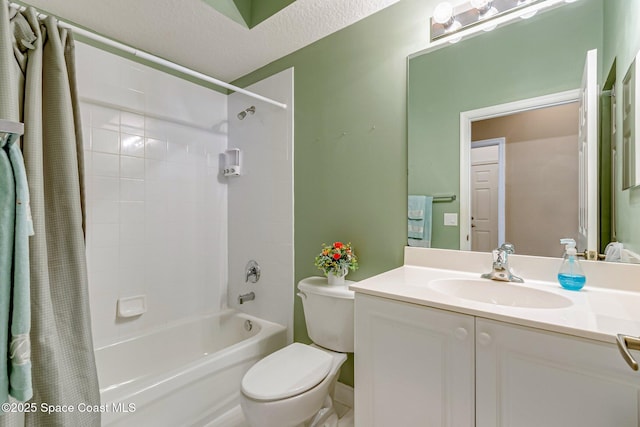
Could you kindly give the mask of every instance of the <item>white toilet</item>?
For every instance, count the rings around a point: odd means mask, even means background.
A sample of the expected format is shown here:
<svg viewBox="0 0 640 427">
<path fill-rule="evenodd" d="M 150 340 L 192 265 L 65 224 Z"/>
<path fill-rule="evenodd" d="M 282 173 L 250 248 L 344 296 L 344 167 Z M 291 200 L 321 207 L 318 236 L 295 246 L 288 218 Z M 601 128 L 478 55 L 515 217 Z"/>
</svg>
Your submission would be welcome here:
<svg viewBox="0 0 640 427">
<path fill-rule="evenodd" d="M 245 375 L 242 381 L 241 406 L 249 425 L 253 427 L 337 427 L 338 418 L 333 406 L 333 391 L 342 365 L 347 357 L 346 352 L 354 352 L 354 292 L 348 289 L 348 284 L 337 286 L 329 286 L 325 277 L 311 277 L 298 282 L 298 295 L 302 299 L 308 333 L 314 344 L 310 345 L 294 343 L 266 357 L 255 364 Z"/>
</svg>

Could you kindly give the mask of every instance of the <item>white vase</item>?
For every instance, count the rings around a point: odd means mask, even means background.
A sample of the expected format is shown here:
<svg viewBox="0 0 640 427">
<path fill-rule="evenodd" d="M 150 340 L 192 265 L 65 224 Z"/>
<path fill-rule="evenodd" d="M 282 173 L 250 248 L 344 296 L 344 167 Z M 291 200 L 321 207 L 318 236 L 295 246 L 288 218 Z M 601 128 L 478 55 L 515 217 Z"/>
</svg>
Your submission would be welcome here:
<svg viewBox="0 0 640 427">
<path fill-rule="evenodd" d="M 332 286 L 339 285 L 344 285 L 345 283 L 345 279 L 346 273 L 341 274 L 343 275 L 338 275 L 334 272 L 330 272 L 327 274 L 328 284 Z"/>
</svg>

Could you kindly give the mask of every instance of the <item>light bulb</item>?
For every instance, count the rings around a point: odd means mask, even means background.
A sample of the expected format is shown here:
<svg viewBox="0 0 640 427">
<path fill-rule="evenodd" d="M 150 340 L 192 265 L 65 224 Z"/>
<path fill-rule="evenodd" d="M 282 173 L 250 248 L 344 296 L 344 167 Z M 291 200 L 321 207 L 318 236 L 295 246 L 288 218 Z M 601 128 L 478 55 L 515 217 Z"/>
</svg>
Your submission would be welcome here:
<svg viewBox="0 0 640 427">
<path fill-rule="evenodd" d="M 477 9 L 482 9 L 486 7 L 490 1 L 488 0 L 471 0 L 471 6 Z"/>
<path fill-rule="evenodd" d="M 492 7 L 493 0 L 471 0 L 471 3 L 472 7 L 476 8 L 480 13 L 480 14 L 484 14 L 489 11 Z"/>
<path fill-rule="evenodd" d="M 433 21 L 439 24 L 445 25 L 451 21 L 453 17 L 453 6 L 448 2 L 443 2 L 438 4 L 435 9 L 433 13 Z"/>
</svg>

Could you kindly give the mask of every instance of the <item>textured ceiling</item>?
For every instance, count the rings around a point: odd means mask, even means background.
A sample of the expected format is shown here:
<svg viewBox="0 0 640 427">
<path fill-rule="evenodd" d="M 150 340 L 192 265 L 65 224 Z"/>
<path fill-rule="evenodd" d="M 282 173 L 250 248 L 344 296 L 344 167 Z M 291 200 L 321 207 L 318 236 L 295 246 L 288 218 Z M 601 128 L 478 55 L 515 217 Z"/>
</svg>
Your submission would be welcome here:
<svg viewBox="0 0 640 427">
<path fill-rule="evenodd" d="M 400 0 L 298 0 L 275 15 L 251 29 L 243 28 L 201 0 L 26 0 L 29 4 L 67 20 L 93 30 L 100 34 L 225 81 L 231 81 L 343 28 Z"/>
</svg>

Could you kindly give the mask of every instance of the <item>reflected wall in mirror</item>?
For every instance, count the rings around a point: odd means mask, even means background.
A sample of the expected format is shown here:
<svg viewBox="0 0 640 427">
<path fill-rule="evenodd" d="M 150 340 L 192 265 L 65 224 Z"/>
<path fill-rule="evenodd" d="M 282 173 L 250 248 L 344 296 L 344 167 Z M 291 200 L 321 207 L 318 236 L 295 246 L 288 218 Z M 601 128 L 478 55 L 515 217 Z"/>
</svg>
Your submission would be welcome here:
<svg viewBox="0 0 640 427">
<path fill-rule="evenodd" d="M 615 59 L 619 69 L 626 70 L 633 59 L 640 43 L 640 24 L 636 21 L 640 19 L 640 3 L 621 0 L 582 0 L 507 26 L 436 50 L 414 54 L 409 58 L 408 99 L 408 165 L 409 169 L 408 194 L 427 195 L 442 193 L 458 193 L 460 189 L 460 113 L 491 106 L 573 90 L 579 89 L 587 50 L 597 49 L 600 54 L 599 81 L 602 85 Z M 614 184 L 617 236 L 631 251 L 640 252 L 640 190 L 622 191 L 620 166 Z M 444 213 L 460 213 L 460 202 L 433 204 L 431 247 L 460 249 L 460 227 L 444 225 Z M 569 214 L 564 209 L 572 202 L 567 201 L 565 205 L 547 206 L 541 214 L 548 225 Z M 548 249 L 543 255 L 561 256 L 562 252 L 558 236 L 545 238 L 545 247 L 550 248 L 557 245 L 557 251 L 551 254 Z M 612 199 L 610 189 L 601 189 L 601 198 Z M 549 162 L 561 163 L 565 161 L 554 156 Z M 619 116 L 615 121 L 621 129 L 622 124 Z M 607 240 L 606 236 L 599 249 L 603 250 Z M 616 140 L 613 147 L 620 146 L 621 141 Z M 524 197 L 523 204 L 529 201 L 530 197 Z M 621 83 L 624 74 L 616 79 Z M 572 204 L 573 213 L 578 208 Z"/>
<path fill-rule="evenodd" d="M 562 249 L 557 240 L 557 236 L 564 236 L 578 240 L 578 106 L 577 101 L 472 122 L 470 163 L 471 251 L 490 251 L 507 241 L 515 245 L 520 254 L 543 256 L 561 256 Z M 548 212 L 555 212 L 555 221 L 547 221 Z"/>
</svg>

